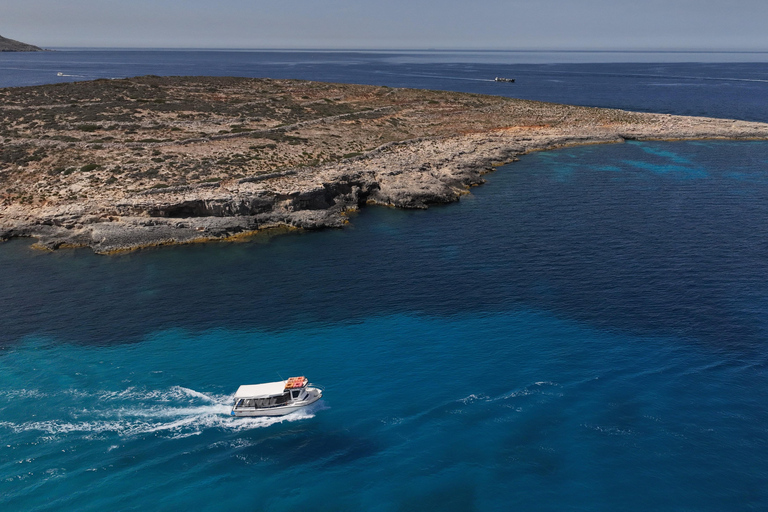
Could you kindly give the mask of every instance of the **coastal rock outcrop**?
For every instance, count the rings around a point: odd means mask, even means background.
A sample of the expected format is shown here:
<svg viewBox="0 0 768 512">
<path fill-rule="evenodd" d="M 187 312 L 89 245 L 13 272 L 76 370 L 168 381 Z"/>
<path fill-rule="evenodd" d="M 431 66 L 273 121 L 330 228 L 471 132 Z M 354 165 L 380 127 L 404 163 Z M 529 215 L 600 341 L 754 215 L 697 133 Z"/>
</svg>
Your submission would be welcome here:
<svg viewBox="0 0 768 512">
<path fill-rule="evenodd" d="M 230 238 L 273 228 L 315 229 L 344 227 L 350 213 L 369 203 L 402 208 L 421 208 L 455 201 L 483 182 L 484 174 L 526 152 L 581 144 L 616 143 L 626 140 L 730 138 L 768 139 L 768 124 L 630 112 L 540 103 L 489 96 L 283 80 L 145 77 L 132 79 L 1 90 L 0 169 L 0 238 L 36 237 L 38 246 L 51 249 L 81 245 L 105 253 L 148 246 Z"/>
</svg>

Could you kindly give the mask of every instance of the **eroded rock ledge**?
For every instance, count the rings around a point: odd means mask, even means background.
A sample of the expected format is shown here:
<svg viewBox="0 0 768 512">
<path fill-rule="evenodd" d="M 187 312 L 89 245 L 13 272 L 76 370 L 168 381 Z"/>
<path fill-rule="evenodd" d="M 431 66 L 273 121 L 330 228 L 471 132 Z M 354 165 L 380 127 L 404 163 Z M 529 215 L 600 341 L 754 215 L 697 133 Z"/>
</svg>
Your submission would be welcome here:
<svg viewBox="0 0 768 512">
<path fill-rule="evenodd" d="M 582 144 L 620 142 L 626 139 L 768 139 L 768 124 L 640 113 L 549 104 L 489 96 L 309 82 L 241 79 L 143 77 L 134 79 L 3 90 L 5 130 L 0 135 L 0 238 L 36 237 L 40 247 L 87 246 L 100 254 L 154 245 L 221 239 L 279 226 L 313 229 L 344 226 L 347 213 L 370 203 L 411 209 L 455 201 L 484 180 L 481 175 L 525 152 Z"/>
</svg>

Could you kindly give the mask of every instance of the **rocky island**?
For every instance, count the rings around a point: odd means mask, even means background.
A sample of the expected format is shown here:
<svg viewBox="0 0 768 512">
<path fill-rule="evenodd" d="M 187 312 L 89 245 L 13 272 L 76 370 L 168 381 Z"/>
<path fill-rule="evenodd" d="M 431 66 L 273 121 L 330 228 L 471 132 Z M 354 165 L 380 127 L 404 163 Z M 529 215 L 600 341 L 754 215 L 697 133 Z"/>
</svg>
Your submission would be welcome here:
<svg viewBox="0 0 768 512">
<path fill-rule="evenodd" d="M 44 51 L 44 50 L 36 46 L 24 43 L 11 39 L 0 36 L 0 52 L 29 52 Z"/>
<path fill-rule="evenodd" d="M 579 107 L 473 94 L 290 80 L 151 76 L 134 78 L 0 89 L 0 239 L 35 237 L 40 248 L 83 246 L 105 253 L 155 245 L 222 239 L 279 227 L 311 229 L 344 226 L 349 214 L 367 203 L 414 209 L 458 200 L 471 186 L 483 183 L 483 174 L 523 153 L 579 144 L 620 142 L 627 139 L 768 139 L 768 124 Z"/>
</svg>

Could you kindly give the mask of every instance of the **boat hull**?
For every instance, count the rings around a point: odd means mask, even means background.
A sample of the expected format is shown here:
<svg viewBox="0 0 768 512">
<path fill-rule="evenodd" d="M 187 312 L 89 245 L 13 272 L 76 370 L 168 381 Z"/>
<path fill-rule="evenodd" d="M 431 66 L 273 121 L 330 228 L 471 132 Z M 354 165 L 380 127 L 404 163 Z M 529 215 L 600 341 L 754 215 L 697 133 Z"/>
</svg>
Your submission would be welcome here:
<svg viewBox="0 0 768 512">
<path fill-rule="evenodd" d="M 284 405 L 264 408 L 238 408 L 232 410 L 231 415 L 237 417 L 267 417 L 284 416 L 305 408 L 310 405 L 318 401 L 322 396 L 322 390 L 315 388 L 310 388 L 308 391 L 310 396 L 305 400 L 289 403 Z"/>
</svg>

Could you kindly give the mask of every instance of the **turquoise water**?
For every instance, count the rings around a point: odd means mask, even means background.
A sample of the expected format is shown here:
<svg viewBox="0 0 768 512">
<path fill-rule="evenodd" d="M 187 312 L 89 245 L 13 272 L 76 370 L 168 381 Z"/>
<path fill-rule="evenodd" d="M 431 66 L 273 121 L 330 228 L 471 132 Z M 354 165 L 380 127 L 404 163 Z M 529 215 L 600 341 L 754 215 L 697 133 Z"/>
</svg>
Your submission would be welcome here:
<svg viewBox="0 0 768 512">
<path fill-rule="evenodd" d="M 168 247 L 103 258 L 85 250 L 35 251 L 25 239 L 0 244 L 0 503 L 2 511 L 131 510 L 458 510 L 697 510 L 766 510 L 768 500 L 768 142 L 690 142 L 594 146 L 532 154 L 487 176 L 488 182 L 455 204 L 418 212 L 365 207 L 344 230 L 262 236 L 247 242 Z M 689 63 L 663 62 L 669 54 L 591 56 L 594 61 L 628 57 L 636 63 L 562 63 L 585 56 L 504 53 L 386 52 L 250 52 L 80 51 L 0 55 L 0 87 L 141 74 L 267 76 L 453 90 L 649 111 L 768 121 L 768 65 L 737 61 L 765 55 L 727 56 L 731 63 L 705 62 L 721 56 L 691 54 Z M 227 414 L 237 386 L 302 374 L 326 389 L 323 401 L 302 413 L 278 419 L 235 419 Z M 493 76 L 516 77 L 511 87 L 490 81 Z"/>
<path fill-rule="evenodd" d="M 530 310 L 509 314 L 470 315 L 444 319 L 396 315 L 329 326 L 309 326 L 280 333 L 225 331 L 197 333 L 159 332 L 141 343 L 110 348 L 74 347 L 35 340 L 4 356 L 2 369 L 19 387 L 3 394 L 3 416 L 24 419 L 0 424 L 12 445 L 4 449 L 4 474 L 12 467 L 13 479 L 3 483 L 7 506 L 43 510 L 163 509 L 370 510 L 408 510 L 427 505 L 434 510 L 502 510 L 512 506 L 537 509 L 629 510 L 686 508 L 721 510 L 734 503 L 764 505 L 765 466 L 741 467 L 755 459 L 765 430 L 757 401 L 742 395 L 749 387 L 766 385 L 765 374 L 753 381 L 749 369 L 722 362 L 719 357 L 678 346 L 675 339 L 633 337 L 606 333 Z M 327 399 L 316 409 L 283 420 L 235 419 L 226 415 L 233 386 L 285 366 L 303 370 L 326 385 Z"/>
<path fill-rule="evenodd" d="M 42 253 L 21 239 L 0 245 L 0 376 L 0 504 L 4 510 L 621 510 L 764 510 L 768 505 L 768 223 L 768 144 L 761 142 L 694 142 L 593 146 L 532 154 L 487 176 L 489 182 L 455 204 L 417 212 L 365 207 L 344 230 L 265 237 L 246 242 L 160 248 L 111 257 L 96 256 L 82 249 Z M 301 414 L 275 419 L 234 419 L 227 414 L 236 386 L 301 374 L 325 388 L 324 400 Z"/>
</svg>

